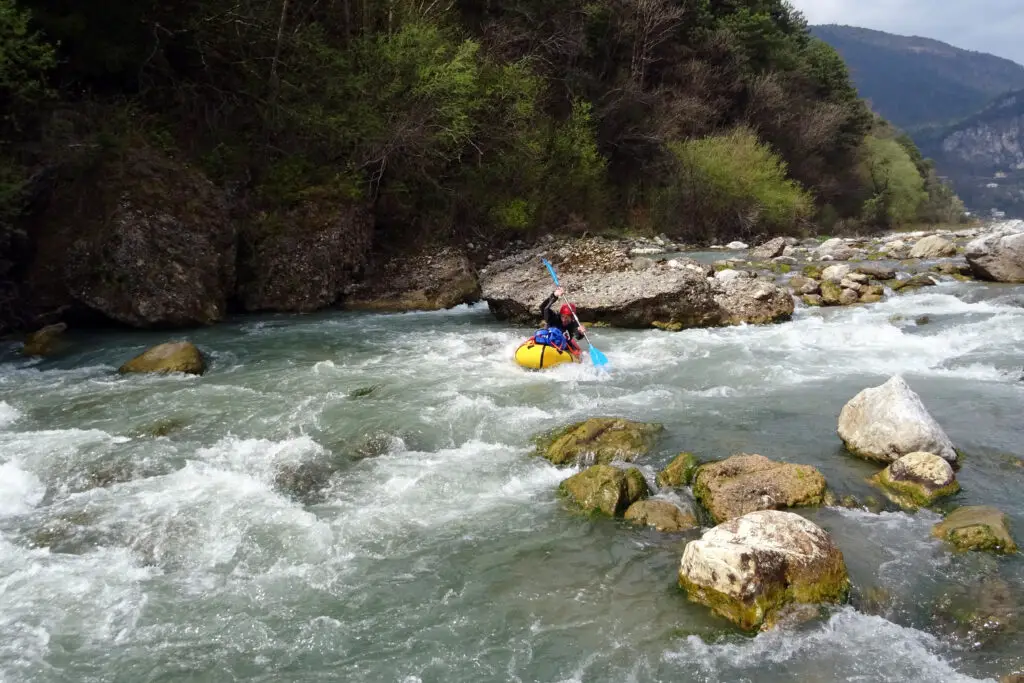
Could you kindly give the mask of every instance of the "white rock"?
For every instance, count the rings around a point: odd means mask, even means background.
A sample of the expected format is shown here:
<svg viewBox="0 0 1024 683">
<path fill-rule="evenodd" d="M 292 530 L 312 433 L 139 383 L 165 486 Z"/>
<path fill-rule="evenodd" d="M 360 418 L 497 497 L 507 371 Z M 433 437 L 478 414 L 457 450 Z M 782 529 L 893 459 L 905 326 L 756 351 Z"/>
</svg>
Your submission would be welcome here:
<svg viewBox="0 0 1024 683">
<path fill-rule="evenodd" d="M 911 258 L 937 258 L 954 256 L 956 253 L 956 248 L 954 244 L 946 239 L 937 235 L 925 236 L 917 242 L 911 250 L 909 256 Z"/>
<path fill-rule="evenodd" d="M 922 451 L 936 454 L 950 462 L 955 462 L 957 458 L 954 446 L 941 427 L 927 411 L 920 398 L 900 376 L 896 375 L 880 386 L 864 389 L 848 402 L 841 411 L 838 422 L 838 434 L 851 451 L 863 457 L 890 463 L 906 454 Z"/>
<path fill-rule="evenodd" d="M 948 486 L 953 482 L 955 475 L 951 466 L 946 460 L 934 454 L 925 452 L 915 452 L 905 455 L 894 462 L 888 467 L 890 476 L 893 480 L 900 481 L 910 480 L 920 482 L 932 489 L 937 489 Z"/>
<path fill-rule="evenodd" d="M 1024 232 L 1008 233 L 1001 231 L 993 234 L 980 237 L 967 244 L 965 251 L 966 260 L 976 278 L 986 280 L 1004 282 L 1024 282 Z"/>
<path fill-rule="evenodd" d="M 736 270 L 732 269 L 726 269 L 719 271 L 715 274 L 715 278 L 725 281 L 731 280 L 742 276 L 740 272 Z"/>
<path fill-rule="evenodd" d="M 825 281 L 840 282 L 850 274 L 852 270 L 851 266 L 847 264 L 837 264 L 826 267 L 822 272 L 822 279 Z"/>
<path fill-rule="evenodd" d="M 743 250 L 748 249 L 748 245 L 740 241 L 734 241 L 725 246 L 730 250 Z"/>
</svg>

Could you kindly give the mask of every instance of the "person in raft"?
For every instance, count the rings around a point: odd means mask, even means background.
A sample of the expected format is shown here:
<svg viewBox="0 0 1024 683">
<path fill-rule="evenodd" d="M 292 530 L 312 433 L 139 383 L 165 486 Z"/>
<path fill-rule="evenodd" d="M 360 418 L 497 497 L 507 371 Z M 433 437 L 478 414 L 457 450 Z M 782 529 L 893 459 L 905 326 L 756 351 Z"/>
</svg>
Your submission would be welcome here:
<svg viewBox="0 0 1024 683">
<path fill-rule="evenodd" d="M 584 337 L 585 328 L 577 322 L 573 315 L 577 309 L 574 303 L 563 304 L 557 313 L 553 310 L 552 306 L 563 294 L 563 289 L 559 287 L 541 304 L 541 314 L 547 327 L 559 329 L 564 333 L 569 344 L 569 350 L 574 354 L 580 353 L 580 347 L 575 341 Z"/>
</svg>

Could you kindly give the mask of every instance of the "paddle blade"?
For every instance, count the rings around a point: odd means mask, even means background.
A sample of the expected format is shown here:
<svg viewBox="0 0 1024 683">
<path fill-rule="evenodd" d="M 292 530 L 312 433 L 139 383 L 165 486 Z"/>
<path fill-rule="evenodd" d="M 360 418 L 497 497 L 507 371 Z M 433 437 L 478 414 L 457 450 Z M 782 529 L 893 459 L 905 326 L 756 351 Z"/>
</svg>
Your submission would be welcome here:
<svg viewBox="0 0 1024 683">
<path fill-rule="evenodd" d="M 606 356 L 600 351 L 592 346 L 589 347 L 590 356 L 592 363 L 596 366 L 603 366 L 608 364 L 608 360 Z"/>
</svg>

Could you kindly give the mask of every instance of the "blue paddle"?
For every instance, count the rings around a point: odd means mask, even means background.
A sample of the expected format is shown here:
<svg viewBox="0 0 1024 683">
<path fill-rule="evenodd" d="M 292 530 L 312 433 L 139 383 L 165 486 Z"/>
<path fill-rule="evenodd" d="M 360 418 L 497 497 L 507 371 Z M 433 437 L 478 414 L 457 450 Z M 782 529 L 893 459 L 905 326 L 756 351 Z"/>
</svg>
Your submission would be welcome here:
<svg viewBox="0 0 1024 683">
<path fill-rule="evenodd" d="M 600 367 L 608 364 L 608 359 L 601 351 L 594 347 L 591 341 L 584 330 L 583 334 L 588 344 L 591 361 L 596 366 Z M 548 261 L 542 257 L 542 261 L 553 279 L 556 286 L 560 288 L 561 286 L 552 266 Z M 582 326 L 574 311 L 571 311 L 573 317 L 578 325 Z M 564 291 L 563 293 L 563 302 L 564 300 Z"/>
</svg>

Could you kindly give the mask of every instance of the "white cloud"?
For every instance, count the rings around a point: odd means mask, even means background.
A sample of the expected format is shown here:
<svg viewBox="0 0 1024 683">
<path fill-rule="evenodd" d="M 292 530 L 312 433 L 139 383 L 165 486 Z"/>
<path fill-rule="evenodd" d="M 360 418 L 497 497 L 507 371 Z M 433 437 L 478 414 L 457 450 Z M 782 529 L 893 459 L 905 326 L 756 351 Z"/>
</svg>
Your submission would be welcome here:
<svg viewBox="0 0 1024 683">
<path fill-rule="evenodd" d="M 791 0 L 792 4 L 801 11 L 811 24 L 835 23 L 874 29 L 902 35 L 914 35 L 936 39 L 964 49 L 990 53 L 1024 63 L 1024 3 L 1020 0 L 975 0 L 968 2 L 961 0 Z"/>
</svg>

